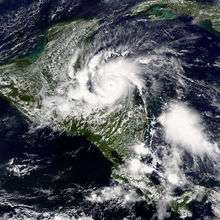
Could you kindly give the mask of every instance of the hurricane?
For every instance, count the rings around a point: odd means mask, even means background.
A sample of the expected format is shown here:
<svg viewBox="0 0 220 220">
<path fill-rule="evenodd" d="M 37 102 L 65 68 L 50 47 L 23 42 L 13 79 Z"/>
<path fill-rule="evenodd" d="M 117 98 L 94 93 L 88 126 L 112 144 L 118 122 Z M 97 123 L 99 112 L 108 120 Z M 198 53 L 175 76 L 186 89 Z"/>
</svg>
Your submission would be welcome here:
<svg viewBox="0 0 220 220">
<path fill-rule="evenodd" d="M 220 95 L 219 84 L 220 62 L 220 8 L 216 1 L 128 1 L 64 1 L 25 1 L 18 3 L 11 1 L 0 1 L 0 19 L 2 26 L 0 45 L 0 196 L 0 219 L 91 220 L 139 220 L 205 219 L 216 220 L 220 218 L 220 155 L 219 137 Z"/>
</svg>

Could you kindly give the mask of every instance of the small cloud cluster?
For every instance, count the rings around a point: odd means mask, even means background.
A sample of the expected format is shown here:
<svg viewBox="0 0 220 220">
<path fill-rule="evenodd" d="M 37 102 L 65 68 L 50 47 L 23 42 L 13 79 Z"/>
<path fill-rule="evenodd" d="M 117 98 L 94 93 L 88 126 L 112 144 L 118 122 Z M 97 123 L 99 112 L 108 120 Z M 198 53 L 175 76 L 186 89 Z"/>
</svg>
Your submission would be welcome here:
<svg viewBox="0 0 220 220">
<path fill-rule="evenodd" d="M 195 155 L 203 156 L 204 155 L 209 155 L 209 156 L 213 155 L 217 152 L 219 153 L 218 147 L 216 143 L 211 143 L 209 139 L 205 133 L 201 116 L 195 111 L 190 108 L 186 105 L 182 103 L 172 103 L 169 107 L 167 111 L 163 112 L 159 118 L 159 121 L 162 125 L 164 129 L 167 142 L 174 146 L 177 146 Z"/>
</svg>

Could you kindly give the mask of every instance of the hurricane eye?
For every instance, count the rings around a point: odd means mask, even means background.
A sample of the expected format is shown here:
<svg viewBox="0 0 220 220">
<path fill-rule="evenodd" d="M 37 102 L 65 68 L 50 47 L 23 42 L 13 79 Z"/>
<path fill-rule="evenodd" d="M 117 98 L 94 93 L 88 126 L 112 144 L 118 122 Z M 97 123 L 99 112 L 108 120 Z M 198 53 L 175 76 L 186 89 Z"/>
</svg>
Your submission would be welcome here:
<svg viewBox="0 0 220 220">
<path fill-rule="evenodd" d="M 94 93 L 94 87 L 91 79 L 90 78 L 87 82 L 87 87 L 89 91 L 89 92 Z"/>
</svg>

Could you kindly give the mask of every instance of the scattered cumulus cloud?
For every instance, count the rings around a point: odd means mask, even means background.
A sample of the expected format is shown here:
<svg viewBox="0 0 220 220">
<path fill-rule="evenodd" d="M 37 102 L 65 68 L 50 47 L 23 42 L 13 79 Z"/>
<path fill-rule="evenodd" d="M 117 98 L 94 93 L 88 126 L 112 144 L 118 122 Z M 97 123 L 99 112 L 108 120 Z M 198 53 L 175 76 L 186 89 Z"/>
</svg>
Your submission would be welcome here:
<svg viewBox="0 0 220 220">
<path fill-rule="evenodd" d="M 93 220 L 93 218 L 88 216 L 83 216 L 75 218 L 76 217 L 68 217 L 64 215 L 56 215 L 54 218 L 54 220 Z"/>
<path fill-rule="evenodd" d="M 118 185 L 119 186 L 105 187 L 99 191 L 95 191 L 90 194 L 86 199 L 91 202 L 100 203 L 101 203 L 112 200 L 118 200 L 123 202 L 121 203 L 126 203 L 138 201 L 140 199 L 137 194 L 134 190 L 124 189 L 122 186 Z"/>
<path fill-rule="evenodd" d="M 131 148 L 133 150 L 136 155 L 141 156 L 145 156 L 150 153 L 148 148 L 146 147 L 144 143 L 140 143 L 138 144 L 132 145 Z"/>
</svg>

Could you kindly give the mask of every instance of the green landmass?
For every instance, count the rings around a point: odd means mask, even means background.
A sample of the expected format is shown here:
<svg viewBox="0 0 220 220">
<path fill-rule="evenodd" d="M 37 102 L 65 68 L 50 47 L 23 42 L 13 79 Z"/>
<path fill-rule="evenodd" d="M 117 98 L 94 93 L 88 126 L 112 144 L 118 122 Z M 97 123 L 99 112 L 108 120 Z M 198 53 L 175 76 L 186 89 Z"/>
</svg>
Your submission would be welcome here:
<svg viewBox="0 0 220 220">
<path fill-rule="evenodd" d="M 173 19 L 177 16 L 183 15 L 192 17 L 194 23 L 213 33 L 218 36 L 220 32 L 220 7 L 212 4 L 206 4 L 193 0 L 152 0 L 148 1 L 145 1 L 135 6 L 131 10 L 131 15 L 134 16 L 143 13 L 151 19 L 156 20 L 166 20 Z"/>
</svg>

